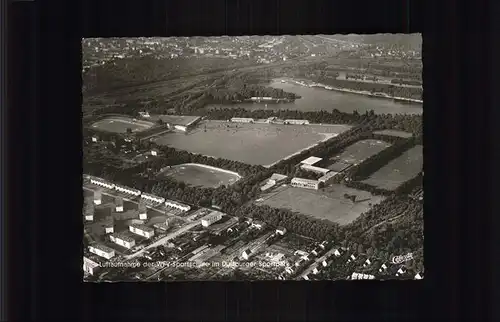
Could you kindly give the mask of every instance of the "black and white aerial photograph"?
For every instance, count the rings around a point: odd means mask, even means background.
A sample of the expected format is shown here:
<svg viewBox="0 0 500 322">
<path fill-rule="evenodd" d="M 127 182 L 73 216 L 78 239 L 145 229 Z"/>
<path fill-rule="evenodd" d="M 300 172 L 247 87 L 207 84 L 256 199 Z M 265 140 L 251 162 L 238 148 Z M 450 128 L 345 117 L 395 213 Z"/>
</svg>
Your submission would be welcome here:
<svg viewBox="0 0 500 322">
<path fill-rule="evenodd" d="M 423 111 L 422 34 L 234 36 L 158 38 L 82 38 L 83 200 L 83 275 L 86 282 L 256 281 L 267 280 L 419 280 L 424 278 L 423 167 L 422 115 Z"/>
</svg>

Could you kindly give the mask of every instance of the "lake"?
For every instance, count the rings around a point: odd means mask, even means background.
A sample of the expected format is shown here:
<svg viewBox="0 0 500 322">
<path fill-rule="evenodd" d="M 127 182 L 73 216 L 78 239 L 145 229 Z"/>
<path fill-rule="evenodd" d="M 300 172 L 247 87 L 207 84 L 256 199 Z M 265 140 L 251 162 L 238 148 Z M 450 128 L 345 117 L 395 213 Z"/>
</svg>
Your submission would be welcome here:
<svg viewBox="0 0 500 322">
<path fill-rule="evenodd" d="M 269 86 L 300 95 L 302 97 L 290 103 L 267 104 L 261 103 L 244 103 L 228 105 L 214 104 L 206 106 L 209 108 L 226 107 L 230 106 L 235 107 L 239 107 L 251 110 L 268 109 L 284 109 L 306 111 L 318 111 L 323 110 L 330 111 L 337 109 L 342 112 L 352 113 L 355 109 L 361 114 L 373 109 L 376 114 L 422 114 L 422 104 L 414 103 L 411 104 L 396 102 L 391 99 L 375 98 L 367 96 L 336 91 L 319 88 L 312 88 L 299 85 L 289 82 L 281 82 L 281 78 L 272 81 Z"/>
</svg>

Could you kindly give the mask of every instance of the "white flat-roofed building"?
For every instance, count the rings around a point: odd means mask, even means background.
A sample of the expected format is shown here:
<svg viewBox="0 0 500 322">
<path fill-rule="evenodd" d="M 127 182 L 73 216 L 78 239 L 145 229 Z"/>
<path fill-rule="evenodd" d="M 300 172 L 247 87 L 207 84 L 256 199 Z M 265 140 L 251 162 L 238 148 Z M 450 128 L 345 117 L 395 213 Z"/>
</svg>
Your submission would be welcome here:
<svg viewBox="0 0 500 322">
<path fill-rule="evenodd" d="M 92 142 L 98 142 L 98 136 L 94 135 L 95 136 L 92 136 L 91 140 L 92 138 Z"/>
<path fill-rule="evenodd" d="M 318 190 L 320 182 L 316 180 L 311 180 L 309 179 L 299 178 L 296 177 L 291 180 L 291 185 L 294 187 L 310 189 Z"/>
<path fill-rule="evenodd" d="M 183 125 L 174 125 L 174 129 L 184 132 L 188 131 L 187 130 L 187 127 Z"/>
<path fill-rule="evenodd" d="M 324 184 L 329 184 L 338 173 L 339 172 L 331 171 L 330 171 L 318 179 L 318 181 Z"/>
<path fill-rule="evenodd" d="M 129 229 L 131 232 L 146 238 L 150 238 L 154 236 L 154 229 L 150 227 L 148 227 L 144 225 L 131 225 L 130 224 Z"/>
<path fill-rule="evenodd" d="M 93 275 L 97 272 L 100 267 L 99 263 L 96 262 L 86 257 L 83 257 L 83 268 L 84 272 L 89 273 L 87 274 Z"/>
<path fill-rule="evenodd" d="M 306 171 L 309 171 L 320 174 L 325 175 L 330 172 L 330 170 L 325 168 L 318 167 L 306 164 L 302 164 L 300 168 Z"/>
<path fill-rule="evenodd" d="M 106 180 L 99 178 L 95 177 L 91 177 L 90 179 L 90 183 L 95 185 L 103 187 L 109 189 L 114 189 L 115 185 L 115 184 L 107 182 Z"/>
<path fill-rule="evenodd" d="M 135 239 L 131 238 L 133 237 L 126 236 L 122 234 L 114 234 L 110 236 L 111 241 L 119 245 L 129 249 L 135 246 Z"/>
<path fill-rule="evenodd" d="M 281 227 L 277 227 L 276 232 L 276 234 L 283 235 L 285 234 L 287 230 L 285 229 L 287 228 Z"/>
<path fill-rule="evenodd" d="M 222 219 L 223 215 L 224 214 L 218 211 L 213 211 L 213 212 L 206 216 L 202 218 L 201 222 L 203 227 L 207 227 L 216 222 Z"/>
<path fill-rule="evenodd" d="M 300 162 L 302 164 L 312 165 L 317 163 L 322 160 L 322 158 L 311 156 L 313 157 L 310 157 Z"/>
<path fill-rule="evenodd" d="M 151 155 L 154 156 L 158 156 L 159 152 L 158 149 L 152 149 L 150 152 Z"/>
<path fill-rule="evenodd" d="M 124 186 L 119 185 L 115 185 L 115 187 L 114 189 L 119 192 L 136 196 L 139 196 L 141 193 L 142 192 L 136 189 L 131 188 Z"/>
<path fill-rule="evenodd" d="M 104 226 L 105 231 L 105 235 L 106 234 L 114 233 L 114 228 L 113 224 L 108 225 Z"/>
<path fill-rule="evenodd" d="M 86 221 L 93 221 L 94 219 L 94 215 L 90 214 L 85 214 L 84 217 Z"/>
<path fill-rule="evenodd" d="M 232 119 L 231 117 L 231 122 L 246 123 L 253 123 L 256 121 L 252 118 L 243 118 L 233 117 Z"/>
<path fill-rule="evenodd" d="M 189 211 L 192 208 L 188 205 L 187 205 L 171 200 L 165 200 L 165 206 L 173 208 L 178 209 L 185 212 Z"/>
<path fill-rule="evenodd" d="M 143 193 L 141 196 L 141 198 L 146 200 L 149 201 L 160 203 L 161 203 L 165 202 L 165 198 L 157 196 L 151 194 Z"/>
<path fill-rule="evenodd" d="M 307 120 L 291 119 L 287 119 L 283 121 L 285 122 L 283 123 L 287 124 L 302 125 L 306 125 L 311 123 Z"/>
<path fill-rule="evenodd" d="M 146 220 L 148 219 L 147 212 L 140 212 L 139 215 L 139 219 L 142 220 Z"/>
<path fill-rule="evenodd" d="M 90 245 L 88 248 L 90 252 L 107 259 L 110 259 L 115 256 L 115 250 L 112 249 L 106 246 L 99 244 L 92 244 L 94 245 Z"/>
</svg>

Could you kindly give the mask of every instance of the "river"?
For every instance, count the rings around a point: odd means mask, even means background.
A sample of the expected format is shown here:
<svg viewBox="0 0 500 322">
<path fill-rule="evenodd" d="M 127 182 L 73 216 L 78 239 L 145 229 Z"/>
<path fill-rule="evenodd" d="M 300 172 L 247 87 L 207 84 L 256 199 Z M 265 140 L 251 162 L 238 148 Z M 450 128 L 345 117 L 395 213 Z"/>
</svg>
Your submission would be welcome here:
<svg viewBox="0 0 500 322">
<path fill-rule="evenodd" d="M 306 111 L 317 111 L 324 110 L 329 111 L 336 109 L 342 112 L 352 113 L 355 109 L 361 114 L 372 109 L 377 114 L 422 114 L 422 104 L 416 103 L 404 103 L 396 102 L 391 99 L 377 98 L 356 94 L 347 93 L 315 87 L 313 88 L 303 86 L 286 81 L 282 83 L 281 79 L 275 79 L 268 85 L 272 87 L 282 89 L 287 92 L 291 92 L 299 95 L 302 97 L 290 103 L 267 104 L 261 103 L 242 103 L 229 105 L 211 104 L 207 108 L 228 107 L 240 107 L 251 110 L 268 109 L 284 109 Z"/>
</svg>

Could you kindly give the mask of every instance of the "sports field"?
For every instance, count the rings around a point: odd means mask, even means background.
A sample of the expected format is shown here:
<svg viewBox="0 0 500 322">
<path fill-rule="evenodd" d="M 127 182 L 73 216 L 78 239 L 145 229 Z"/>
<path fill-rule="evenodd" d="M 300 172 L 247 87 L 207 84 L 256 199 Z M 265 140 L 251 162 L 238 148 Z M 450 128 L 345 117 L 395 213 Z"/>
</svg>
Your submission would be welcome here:
<svg viewBox="0 0 500 322">
<path fill-rule="evenodd" d="M 155 139 L 157 144 L 170 146 L 174 148 L 200 154 L 242 162 L 249 164 L 269 166 L 281 160 L 313 146 L 322 141 L 335 136 L 349 129 L 349 125 L 291 125 L 234 123 L 222 121 L 203 121 L 196 130 L 188 134 L 182 133 L 168 133 Z"/>
<path fill-rule="evenodd" d="M 322 191 L 318 191 L 292 187 L 288 187 L 272 193 L 265 197 L 261 203 L 276 208 L 285 208 L 321 219 L 326 219 L 344 226 L 356 219 L 357 217 L 371 208 L 369 204 L 373 205 L 379 203 L 385 198 L 377 196 L 373 196 L 368 192 L 349 188 L 338 184 L 334 184 Z M 355 203 L 354 203 L 344 197 L 344 194 L 357 195 Z"/>
<path fill-rule="evenodd" d="M 378 153 L 391 145 L 392 144 L 382 141 L 370 139 L 366 140 L 362 140 L 355 143 L 346 148 L 343 152 L 330 159 L 343 162 L 350 164 L 358 164 L 372 156 Z"/>
<path fill-rule="evenodd" d="M 154 126 L 154 123 L 141 120 L 135 120 L 130 118 L 124 117 L 110 117 L 98 121 L 92 124 L 92 128 L 103 131 L 117 133 L 126 133 L 129 127 L 133 132 L 140 132 L 148 129 Z"/>
<path fill-rule="evenodd" d="M 372 132 L 375 134 L 392 136 L 404 138 L 408 138 L 412 136 L 412 133 L 396 130 L 380 130 L 382 131 L 378 131 Z"/>
<path fill-rule="evenodd" d="M 407 151 L 399 157 L 393 160 L 373 174 L 367 179 L 362 182 L 384 189 L 393 190 L 406 181 L 416 176 L 422 170 L 423 164 L 423 149 L 422 145 L 417 145 Z"/>
<path fill-rule="evenodd" d="M 242 177 L 236 173 L 216 168 L 198 164 L 180 164 L 172 167 L 158 174 L 159 177 L 171 177 L 176 180 L 184 182 L 189 185 L 215 188 L 224 185 L 231 185 Z"/>
</svg>

